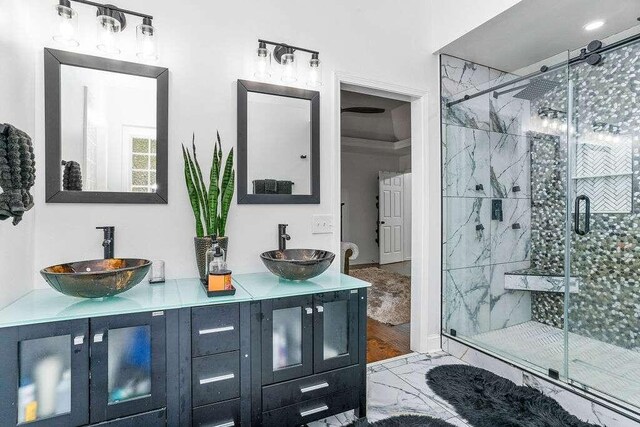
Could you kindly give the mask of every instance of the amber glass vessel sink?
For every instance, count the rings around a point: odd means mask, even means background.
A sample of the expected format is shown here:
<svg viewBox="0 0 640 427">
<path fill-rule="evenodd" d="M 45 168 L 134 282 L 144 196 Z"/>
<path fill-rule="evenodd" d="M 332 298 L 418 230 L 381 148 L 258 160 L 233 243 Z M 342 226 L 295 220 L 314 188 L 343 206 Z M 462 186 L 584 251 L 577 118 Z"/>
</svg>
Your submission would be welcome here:
<svg viewBox="0 0 640 427">
<path fill-rule="evenodd" d="M 151 265 L 151 261 L 143 259 L 118 258 L 104 259 L 74 262 L 46 267 L 39 272 L 51 287 L 60 292 L 70 296 L 86 298 L 98 298 L 112 296 L 130 289 L 141 281 L 147 273 Z"/>
<path fill-rule="evenodd" d="M 317 276 L 324 272 L 331 264 L 336 256 L 331 252 L 323 250 L 303 249 L 287 249 L 264 252 L 260 256 L 266 267 L 274 274 L 284 279 L 291 280 L 306 280 Z"/>
</svg>

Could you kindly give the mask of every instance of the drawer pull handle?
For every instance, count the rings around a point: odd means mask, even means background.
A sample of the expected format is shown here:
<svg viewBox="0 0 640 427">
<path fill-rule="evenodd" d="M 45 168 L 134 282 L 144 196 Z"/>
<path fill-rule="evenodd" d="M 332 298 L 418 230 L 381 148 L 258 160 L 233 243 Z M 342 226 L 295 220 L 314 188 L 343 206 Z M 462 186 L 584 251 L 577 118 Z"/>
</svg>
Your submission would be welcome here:
<svg viewBox="0 0 640 427">
<path fill-rule="evenodd" d="M 235 374 L 234 373 L 230 373 L 230 374 L 221 375 L 219 376 L 202 379 L 199 380 L 199 384 L 202 385 L 231 379 L 235 378 Z"/>
<path fill-rule="evenodd" d="M 329 385 L 326 381 L 321 383 L 317 384 L 306 387 L 304 387 L 300 389 L 301 393 L 305 393 L 325 388 L 329 387 Z"/>
<path fill-rule="evenodd" d="M 322 313 L 324 311 L 324 307 L 321 305 L 317 305 L 319 306 L 316 306 L 317 311 L 320 313 Z"/>
<path fill-rule="evenodd" d="M 300 412 L 300 416 L 303 417 L 322 412 L 327 410 L 330 408 L 326 405 L 322 405 L 322 406 L 304 411 Z"/>
<path fill-rule="evenodd" d="M 234 423 L 236 422 L 232 420 L 233 421 L 229 421 L 218 424 L 211 424 L 210 427 L 233 427 L 237 424 Z"/>
<path fill-rule="evenodd" d="M 94 343 L 99 343 L 103 342 L 104 338 L 104 333 L 98 333 L 94 335 Z"/>
<path fill-rule="evenodd" d="M 84 342 L 84 335 L 82 335 L 74 337 L 74 345 L 82 345 Z"/>
<path fill-rule="evenodd" d="M 203 335 L 217 333 L 223 332 L 232 331 L 235 329 L 233 325 L 229 326 L 219 327 L 218 328 L 204 329 L 199 330 L 199 335 Z"/>
<path fill-rule="evenodd" d="M 309 315 L 313 313 L 313 309 L 310 307 L 306 307 L 305 310 L 306 314 Z"/>
</svg>

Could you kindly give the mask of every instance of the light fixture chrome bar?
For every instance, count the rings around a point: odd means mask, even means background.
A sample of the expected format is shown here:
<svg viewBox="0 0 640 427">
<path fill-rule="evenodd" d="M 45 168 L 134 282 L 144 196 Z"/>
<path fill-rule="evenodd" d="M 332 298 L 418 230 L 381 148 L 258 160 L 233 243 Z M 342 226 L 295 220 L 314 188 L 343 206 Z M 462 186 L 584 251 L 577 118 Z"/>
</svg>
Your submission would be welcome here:
<svg viewBox="0 0 640 427">
<path fill-rule="evenodd" d="M 275 42 L 262 39 L 258 39 L 258 43 L 263 43 L 274 46 L 282 46 L 294 49 L 295 50 L 303 51 L 308 53 L 313 54 L 319 55 L 319 51 L 312 50 L 280 42 Z"/>
<path fill-rule="evenodd" d="M 153 16 L 151 15 L 141 13 L 126 9 L 123 9 L 116 6 L 105 4 L 95 2 L 88 0 L 70 0 L 78 3 L 85 4 L 91 6 L 108 9 L 114 11 L 120 12 L 122 13 L 149 19 L 153 19 Z"/>
</svg>

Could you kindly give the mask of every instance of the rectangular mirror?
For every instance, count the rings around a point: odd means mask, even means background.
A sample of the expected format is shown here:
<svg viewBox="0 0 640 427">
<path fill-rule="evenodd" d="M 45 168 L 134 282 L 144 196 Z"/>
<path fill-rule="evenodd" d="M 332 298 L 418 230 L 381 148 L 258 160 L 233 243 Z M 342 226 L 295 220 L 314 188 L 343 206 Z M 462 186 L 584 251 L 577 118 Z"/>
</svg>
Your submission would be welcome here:
<svg viewBox="0 0 640 427">
<path fill-rule="evenodd" d="M 168 69 L 49 49 L 45 49 L 46 169 L 47 202 L 80 203 L 167 203 L 167 129 L 168 107 Z"/>
<path fill-rule="evenodd" d="M 319 161 L 319 92 L 255 82 L 238 80 L 238 204 L 316 204 L 320 202 Z"/>
</svg>

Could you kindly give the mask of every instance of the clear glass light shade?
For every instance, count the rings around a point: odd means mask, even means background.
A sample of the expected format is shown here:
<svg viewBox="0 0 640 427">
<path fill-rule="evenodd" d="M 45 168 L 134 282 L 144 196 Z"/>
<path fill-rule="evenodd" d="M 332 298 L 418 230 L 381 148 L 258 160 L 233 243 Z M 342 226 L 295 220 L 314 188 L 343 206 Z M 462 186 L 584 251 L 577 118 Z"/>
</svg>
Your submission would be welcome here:
<svg viewBox="0 0 640 427">
<path fill-rule="evenodd" d="M 281 80 L 286 83 L 292 83 L 297 81 L 297 64 L 295 60 L 295 55 L 292 53 L 287 53 L 282 55 L 281 59 L 281 63 L 283 67 L 282 75 Z"/>
<path fill-rule="evenodd" d="M 309 63 L 308 72 L 308 78 L 307 85 L 311 87 L 317 87 L 322 86 L 322 66 L 320 60 L 315 58 L 312 58 Z"/>
<path fill-rule="evenodd" d="M 76 38 L 78 30 L 78 15 L 72 8 L 62 5 L 56 5 L 55 7 L 56 31 L 52 39 L 68 47 L 75 47 L 79 45 L 79 43 Z"/>
<path fill-rule="evenodd" d="M 105 15 L 101 15 L 97 17 L 97 40 L 98 38 L 97 48 L 105 53 L 114 54 L 119 54 L 121 51 L 119 47 L 119 38 L 121 30 L 120 22 L 112 17 Z"/>
<path fill-rule="evenodd" d="M 157 41 L 157 31 L 153 26 L 144 24 L 137 25 L 136 32 L 137 56 L 142 59 L 151 60 L 158 60 Z"/>
<path fill-rule="evenodd" d="M 257 49 L 257 54 L 255 60 L 255 71 L 254 75 L 258 78 L 269 78 L 271 75 L 271 55 L 267 48 L 261 48 L 263 47 Z"/>
</svg>

